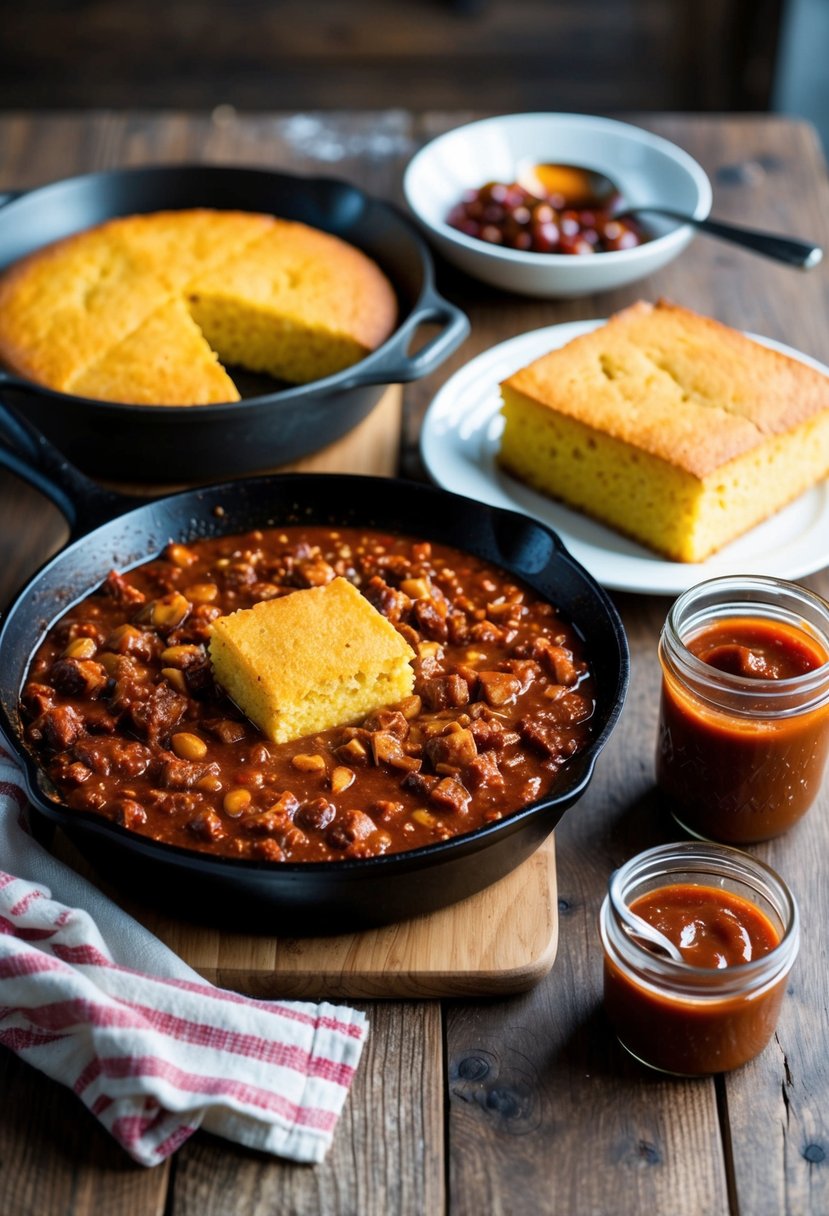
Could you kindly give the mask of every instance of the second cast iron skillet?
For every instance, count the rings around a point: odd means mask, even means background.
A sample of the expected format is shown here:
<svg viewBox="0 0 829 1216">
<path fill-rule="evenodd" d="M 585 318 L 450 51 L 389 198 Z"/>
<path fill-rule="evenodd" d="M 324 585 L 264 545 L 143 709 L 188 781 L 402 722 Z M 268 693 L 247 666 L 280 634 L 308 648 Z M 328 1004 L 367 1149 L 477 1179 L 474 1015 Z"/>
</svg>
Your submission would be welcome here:
<svg viewBox="0 0 829 1216">
<path fill-rule="evenodd" d="M 235 481 L 142 503 L 105 492 L 82 476 L 44 441 L 0 409 L 0 462 L 46 492 L 65 515 L 71 528 L 70 543 L 32 578 L 7 611 L 0 635 L 0 723 L 23 764 L 29 796 L 38 815 L 61 826 L 110 883 L 182 915 L 293 936 L 313 932 L 329 933 L 406 918 L 451 904 L 491 884 L 520 864 L 550 833 L 566 809 L 582 796 L 621 710 L 628 682 L 629 658 L 623 627 L 610 598 L 570 555 L 552 530 L 522 515 L 481 504 L 428 486 L 399 480 L 328 474 L 290 474 Z M 474 832 L 409 852 L 342 862 L 276 864 L 213 856 L 153 841 L 92 814 L 66 810 L 24 743 L 17 702 L 31 655 L 51 623 L 71 605 L 94 589 L 114 565 L 123 571 L 158 554 L 171 538 L 183 541 L 289 523 L 378 527 L 450 544 L 496 563 L 554 603 L 582 634 L 598 687 L 592 744 L 561 771 L 552 793 L 535 804 Z"/>
<path fill-rule="evenodd" d="M 128 405 L 65 395 L 0 369 L 4 399 L 22 412 L 82 470 L 109 481 L 179 484 L 260 471 L 283 464 L 340 438 L 373 410 L 388 385 L 414 380 L 432 373 L 468 334 L 469 324 L 464 314 L 435 291 L 430 253 L 412 225 L 396 208 L 342 181 L 237 167 L 191 165 L 122 169 L 67 179 L 20 194 L 0 194 L 0 269 L 49 243 L 118 216 L 181 208 L 235 209 L 273 214 L 330 232 L 363 250 L 381 267 L 394 288 L 398 303 L 397 327 L 384 344 L 354 366 L 309 384 L 289 387 L 264 377 L 237 378 L 244 400 L 235 403 L 194 406 Z M 408 350 L 421 325 L 438 325 L 438 332 L 413 355 Z"/>
</svg>

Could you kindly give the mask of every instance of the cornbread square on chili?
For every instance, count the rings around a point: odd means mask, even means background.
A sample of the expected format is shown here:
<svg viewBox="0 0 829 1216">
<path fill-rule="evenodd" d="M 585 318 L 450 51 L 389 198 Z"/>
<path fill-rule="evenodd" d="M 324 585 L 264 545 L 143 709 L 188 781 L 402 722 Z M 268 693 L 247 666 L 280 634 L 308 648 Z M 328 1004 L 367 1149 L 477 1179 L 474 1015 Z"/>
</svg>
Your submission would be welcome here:
<svg viewBox="0 0 829 1216">
<path fill-rule="evenodd" d="M 214 622 L 210 650 L 215 678 L 252 722 L 273 742 L 283 743 L 339 725 L 358 721 L 375 710 L 410 696 L 414 684 L 413 651 L 391 624 L 345 578 L 337 578 L 325 586 L 301 590 L 219 618 Z"/>
</svg>

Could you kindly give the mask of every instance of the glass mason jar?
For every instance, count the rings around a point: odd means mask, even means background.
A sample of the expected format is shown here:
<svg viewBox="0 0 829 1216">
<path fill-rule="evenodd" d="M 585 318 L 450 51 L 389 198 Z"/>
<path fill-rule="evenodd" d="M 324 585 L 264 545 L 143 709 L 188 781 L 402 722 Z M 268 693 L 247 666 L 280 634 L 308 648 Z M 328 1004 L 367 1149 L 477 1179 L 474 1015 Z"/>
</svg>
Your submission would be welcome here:
<svg viewBox="0 0 829 1216">
<path fill-rule="evenodd" d="M 604 955 L 604 996 L 606 1012 L 622 1046 L 637 1059 L 652 1068 L 680 1076 L 701 1076 L 737 1068 L 760 1053 L 774 1034 L 787 980 L 799 948 L 799 917 L 796 903 L 786 884 L 768 865 L 730 847 L 693 841 L 661 846 L 637 855 L 613 874 L 600 914 L 600 932 Z M 696 884 L 735 895 L 757 909 L 774 930 L 778 943 L 766 954 L 748 962 L 722 967 L 701 967 L 667 957 L 630 931 L 630 905 L 648 892 L 676 885 Z"/>
<path fill-rule="evenodd" d="M 737 576 L 713 579 L 691 588 L 675 600 L 663 628 L 658 649 L 662 678 L 656 761 L 656 780 L 679 824 L 699 838 L 741 844 L 767 840 L 784 832 L 808 810 L 819 792 L 829 749 L 829 604 L 805 588 L 773 578 Z M 769 640 L 770 654 L 776 645 L 812 654 L 812 669 L 784 678 L 763 678 L 755 672 L 749 676 L 713 666 L 690 651 L 695 638 L 733 625 L 755 629 Z"/>
</svg>

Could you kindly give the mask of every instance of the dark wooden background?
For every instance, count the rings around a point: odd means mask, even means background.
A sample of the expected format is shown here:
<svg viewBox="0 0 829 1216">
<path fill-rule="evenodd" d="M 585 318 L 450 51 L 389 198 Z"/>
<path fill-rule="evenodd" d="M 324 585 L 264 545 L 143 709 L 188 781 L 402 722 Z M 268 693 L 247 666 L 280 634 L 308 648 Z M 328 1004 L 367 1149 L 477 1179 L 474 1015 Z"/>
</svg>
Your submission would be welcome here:
<svg viewBox="0 0 829 1216">
<path fill-rule="evenodd" d="M 785 0 L 139 0 L 6 0 L 0 34 L 0 107 L 213 107 L 220 104 L 259 109 L 358 108 L 369 107 L 525 109 L 614 112 L 624 109 L 704 111 L 768 109 Z"/>
</svg>

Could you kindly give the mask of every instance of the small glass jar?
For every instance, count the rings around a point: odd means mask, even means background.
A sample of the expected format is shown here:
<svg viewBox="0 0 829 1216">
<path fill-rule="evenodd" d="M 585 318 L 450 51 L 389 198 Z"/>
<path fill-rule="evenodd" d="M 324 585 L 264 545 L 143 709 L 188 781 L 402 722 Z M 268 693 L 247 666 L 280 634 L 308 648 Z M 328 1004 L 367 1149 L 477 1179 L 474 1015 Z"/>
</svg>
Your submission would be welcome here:
<svg viewBox="0 0 829 1216">
<path fill-rule="evenodd" d="M 680 1076 L 699 1076 L 736 1069 L 760 1053 L 774 1034 L 787 979 L 799 949 L 799 917 L 796 902 L 783 880 L 767 865 L 737 850 L 716 844 L 686 842 L 655 847 L 633 858 L 613 874 L 600 914 L 600 932 L 604 955 L 604 996 L 606 1012 L 622 1046 L 639 1061 L 654 1069 Z M 678 884 L 694 884 L 731 893 L 754 906 L 775 931 L 779 941 L 769 952 L 749 962 L 718 968 L 675 961 L 629 931 L 629 906 L 646 893 Z"/>
<path fill-rule="evenodd" d="M 676 600 L 663 627 L 658 649 L 662 678 L 656 761 L 656 780 L 677 822 L 699 838 L 739 844 L 763 841 L 785 832 L 808 810 L 819 792 L 829 750 L 829 605 L 813 592 L 771 577 L 719 577 L 691 588 Z M 776 631 L 778 645 L 811 650 L 816 663 L 812 670 L 785 678 L 760 678 L 719 669 L 690 652 L 695 639 L 735 625 L 765 631 L 772 646 Z"/>
</svg>

